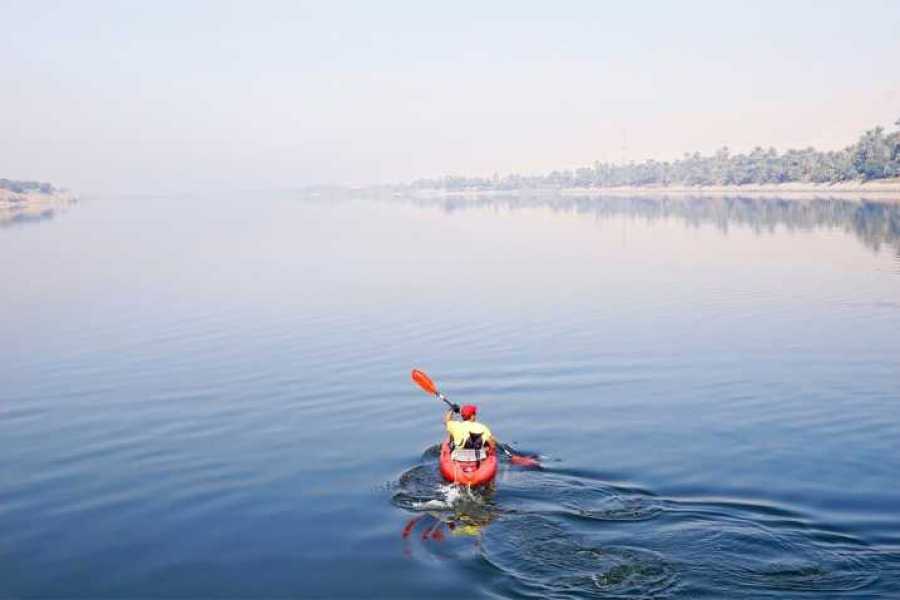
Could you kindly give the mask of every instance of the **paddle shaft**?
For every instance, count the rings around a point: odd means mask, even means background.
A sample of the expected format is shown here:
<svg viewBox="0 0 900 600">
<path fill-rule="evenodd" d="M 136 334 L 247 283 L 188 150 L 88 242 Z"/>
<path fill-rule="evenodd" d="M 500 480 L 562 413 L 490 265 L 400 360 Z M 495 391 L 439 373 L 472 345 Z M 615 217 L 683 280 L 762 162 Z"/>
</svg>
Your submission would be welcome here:
<svg viewBox="0 0 900 600">
<path fill-rule="evenodd" d="M 453 403 L 452 403 L 442 394 L 436 391 L 435 395 L 446 404 L 447 404 L 451 411 L 454 407 Z"/>
</svg>

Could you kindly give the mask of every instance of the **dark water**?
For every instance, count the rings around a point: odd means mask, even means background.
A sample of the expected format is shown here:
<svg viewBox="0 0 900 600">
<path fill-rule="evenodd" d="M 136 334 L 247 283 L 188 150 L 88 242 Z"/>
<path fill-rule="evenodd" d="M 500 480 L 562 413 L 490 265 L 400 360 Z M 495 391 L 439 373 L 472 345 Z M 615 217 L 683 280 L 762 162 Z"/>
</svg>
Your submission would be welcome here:
<svg viewBox="0 0 900 600">
<path fill-rule="evenodd" d="M 0 241 L 0 597 L 322 597 L 888 598 L 900 596 L 900 216 L 897 206 L 838 201 L 505 198 L 466 200 L 362 200 L 246 194 L 223 198 L 92 198 L 52 220 L 5 227 Z M 494 490 L 474 493 L 441 485 L 435 469 L 442 408 L 408 380 L 412 367 L 425 368 L 454 400 L 479 403 L 483 418 L 503 441 L 543 457 L 543 471 L 502 465 Z"/>
</svg>

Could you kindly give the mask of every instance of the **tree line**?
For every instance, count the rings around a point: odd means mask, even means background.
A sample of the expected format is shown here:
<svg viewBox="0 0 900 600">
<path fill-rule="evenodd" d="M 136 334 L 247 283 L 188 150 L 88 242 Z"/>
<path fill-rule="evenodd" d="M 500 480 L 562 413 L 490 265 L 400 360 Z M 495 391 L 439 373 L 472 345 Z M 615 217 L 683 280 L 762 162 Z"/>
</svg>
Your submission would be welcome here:
<svg viewBox="0 0 900 600">
<path fill-rule="evenodd" d="M 556 170 L 544 175 L 528 176 L 513 174 L 488 178 L 449 176 L 433 179 L 418 179 L 410 185 L 417 189 L 475 190 L 513 190 L 533 188 L 577 188 L 635 186 L 776 184 L 789 182 L 834 183 L 849 181 L 867 181 L 900 176 L 900 130 L 887 133 L 882 126 L 864 132 L 856 143 L 837 151 L 820 151 L 813 148 L 792 149 L 780 154 L 773 148 L 758 147 L 746 154 L 732 154 L 726 146 L 707 157 L 696 152 L 674 161 L 649 160 L 622 164 L 596 162 L 591 166 L 570 170 Z M 895 124 L 900 126 L 900 118 Z"/>
<path fill-rule="evenodd" d="M 50 194 L 56 192 L 55 187 L 48 183 L 35 181 L 20 181 L 0 178 L 0 189 L 10 191 L 14 193 L 25 193 L 34 192 L 46 194 Z"/>
</svg>

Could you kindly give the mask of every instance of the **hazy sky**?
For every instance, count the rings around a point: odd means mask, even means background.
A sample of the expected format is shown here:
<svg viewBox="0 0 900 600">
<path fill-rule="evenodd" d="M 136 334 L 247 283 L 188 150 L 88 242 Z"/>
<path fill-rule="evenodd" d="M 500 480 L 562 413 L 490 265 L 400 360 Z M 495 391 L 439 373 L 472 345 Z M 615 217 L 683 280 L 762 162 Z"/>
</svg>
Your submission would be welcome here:
<svg viewBox="0 0 900 600">
<path fill-rule="evenodd" d="M 172 2 L 0 1 L 0 177 L 45 179 L 84 192 L 283 187 L 308 184 L 389 182 L 450 173 L 485 175 L 514 171 L 529 173 L 588 164 L 595 160 L 672 159 L 687 151 L 710 152 L 725 143 L 738 152 L 755 146 L 839 148 L 853 142 L 864 127 L 891 125 L 900 115 L 900 5 L 899 1 L 523 2 Z"/>
</svg>

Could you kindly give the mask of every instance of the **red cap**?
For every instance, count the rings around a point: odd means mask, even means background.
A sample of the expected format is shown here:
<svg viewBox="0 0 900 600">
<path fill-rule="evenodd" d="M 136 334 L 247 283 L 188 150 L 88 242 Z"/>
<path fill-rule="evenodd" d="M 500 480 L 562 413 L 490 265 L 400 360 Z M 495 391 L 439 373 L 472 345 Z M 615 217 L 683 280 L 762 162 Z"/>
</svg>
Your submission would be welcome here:
<svg viewBox="0 0 900 600">
<path fill-rule="evenodd" d="M 477 407 L 474 405 L 463 405 L 460 410 L 460 414 L 463 419 L 468 419 L 475 416 L 477 412 Z"/>
</svg>

